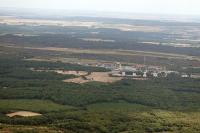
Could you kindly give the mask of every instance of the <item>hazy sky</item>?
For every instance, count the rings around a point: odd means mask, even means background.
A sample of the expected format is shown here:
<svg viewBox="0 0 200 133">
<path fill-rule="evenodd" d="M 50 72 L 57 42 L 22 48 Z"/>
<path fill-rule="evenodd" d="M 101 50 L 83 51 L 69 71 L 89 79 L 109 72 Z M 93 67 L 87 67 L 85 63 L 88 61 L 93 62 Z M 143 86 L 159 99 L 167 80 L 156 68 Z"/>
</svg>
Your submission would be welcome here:
<svg viewBox="0 0 200 133">
<path fill-rule="evenodd" d="M 200 15 L 200 0 L 0 0 L 0 7 L 8 7 L 27 8 L 31 8 L 52 9 L 57 9 L 76 10 L 97 11 L 121 12 L 145 13 L 168 14 L 183 14 Z"/>
</svg>

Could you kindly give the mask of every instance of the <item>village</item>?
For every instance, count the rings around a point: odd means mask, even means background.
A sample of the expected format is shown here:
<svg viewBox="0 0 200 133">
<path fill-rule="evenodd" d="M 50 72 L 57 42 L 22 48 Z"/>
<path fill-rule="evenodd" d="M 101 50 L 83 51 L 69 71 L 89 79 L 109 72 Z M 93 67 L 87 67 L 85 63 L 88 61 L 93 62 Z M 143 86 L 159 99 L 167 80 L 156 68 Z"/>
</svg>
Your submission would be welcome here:
<svg viewBox="0 0 200 133">
<path fill-rule="evenodd" d="M 57 74 L 68 75 L 72 75 L 76 76 L 76 77 L 64 80 L 62 81 L 65 82 L 69 82 L 81 84 L 94 81 L 98 82 L 111 83 L 119 81 L 123 79 L 143 80 L 146 80 L 152 78 L 161 78 L 170 77 L 191 78 L 200 78 L 200 74 L 198 72 L 197 74 L 187 73 L 177 71 L 169 70 L 164 66 L 160 66 L 146 65 L 145 61 L 145 57 L 144 60 L 144 64 L 132 64 L 117 62 L 101 62 L 103 61 L 95 62 L 85 62 L 87 61 L 82 62 L 78 61 L 76 62 L 72 62 L 68 61 L 67 63 L 76 64 L 84 66 L 96 67 L 103 68 L 104 68 L 108 71 L 100 72 L 91 72 L 75 70 L 66 70 L 62 69 L 54 70 L 36 70 L 32 67 L 31 70 L 36 71 L 56 72 Z"/>
<path fill-rule="evenodd" d="M 179 76 L 180 76 L 184 78 L 190 77 L 190 75 L 185 73 L 181 73 L 177 71 L 167 70 L 166 67 L 145 65 L 140 65 L 138 64 L 130 66 L 123 65 L 119 62 L 117 62 L 113 64 L 103 64 L 98 67 L 101 67 L 106 68 L 111 70 L 111 76 L 121 77 L 125 77 L 142 78 L 148 78 L 152 77 L 156 78 L 161 77 L 166 77 L 173 74 Z"/>
<path fill-rule="evenodd" d="M 168 70 L 164 67 L 159 66 L 143 65 L 138 64 L 132 65 L 126 65 L 122 64 L 119 62 L 111 63 L 113 62 L 106 62 L 102 63 L 96 63 L 84 64 L 80 64 L 86 66 L 100 67 L 105 68 L 110 71 L 104 72 L 89 72 L 91 73 L 84 71 L 68 71 L 62 70 L 54 71 L 57 73 L 67 75 L 74 75 L 78 76 L 77 78 L 67 79 L 63 81 L 66 82 L 80 83 L 79 84 L 90 82 L 93 81 L 108 83 L 112 83 L 124 79 L 143 80 L 146 80 L 150 78 L 159 78 L 172 77 L 174 76 L 182 78 L 200 78 L 200 75 L 198 74 L 195 75 L 193 74 L 184 73 L 176 71 Z"/>
</svg>

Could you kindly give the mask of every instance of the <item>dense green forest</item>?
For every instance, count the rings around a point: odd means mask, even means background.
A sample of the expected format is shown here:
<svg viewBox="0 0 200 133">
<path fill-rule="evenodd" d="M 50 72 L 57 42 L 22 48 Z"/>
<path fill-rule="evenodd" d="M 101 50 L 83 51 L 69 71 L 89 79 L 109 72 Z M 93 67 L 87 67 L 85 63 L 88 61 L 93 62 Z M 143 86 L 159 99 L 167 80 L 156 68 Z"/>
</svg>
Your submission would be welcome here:
<svg viewBox="0 0 200 133">
<path fill-rule="evenodd" d="M 94 67 L 89 67 L 59 62 L 52 62 L 30 61 L 24 60 L 24 55 L 22 54 L 16 55 L 1 53 L 0 60 L 0 131 L 7 130 L 9 127 L 13 132 L 20 133 L 28 133 L 26 132 L 36 133 L 45 132 L 44 129 L 39 128 L 39 126 L 50 128 L 45 130 L 48 130 L 54 132 L 60 131 L 68 133 L 117 133 L 121 132 L 126 133 L 138 133 L 145 132 L 149 133 L 153 132 L 190 133 L 198 133 L 200 130 L 200 125 L 199 121 L 200 117 L 200 80 L 196 79 L 172 77 L 155 79 L 143 80 L 124 79 L 124 80 L 113 83 L 108 83 L 92 82 L 83 84 L 67 83 L 62 82 L 63 79 L 73 78 L 73 75 L 60 75 L 53 72 L 39 72 L 31 71 L 30 68 L 43 69 L 47 69 L 82 70 L 90 72 L 93 71 L 108 71 L 105 69 Z M 10 118 L 5 115 L 7 113 L 19 110 L 35 111 L 42 114 L 42 116 L 32 117 L 27 118 L 23 117 L 16 117 Z M 12 128 L 8 126 L 12 124 Z"/>
</svg>

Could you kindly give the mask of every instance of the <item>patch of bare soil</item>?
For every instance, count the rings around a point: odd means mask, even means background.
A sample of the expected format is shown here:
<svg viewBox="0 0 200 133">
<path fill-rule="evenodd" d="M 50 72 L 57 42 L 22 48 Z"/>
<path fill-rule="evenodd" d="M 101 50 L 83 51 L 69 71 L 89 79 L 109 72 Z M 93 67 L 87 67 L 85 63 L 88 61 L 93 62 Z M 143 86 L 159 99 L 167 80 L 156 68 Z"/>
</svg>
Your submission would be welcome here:
<svg viewBox="0 0 200 133">
<path fill-rule="evenodd" d="M 89 75 L 87 77 L 88 80 L 101 82 L 110 83 L 118 81 L 122 79 L 121 77 L 110 77 L 109 72 L 94 72 Z"/>
<path fill-rule="evenodd" d="M 147 78 L 131 78 L 134 80 L 147 80 Z"/>
<path fill-rule="evenodd" d="M 111 77 L 109 74 L 109 72 L 93 72 L 89 75 L 84 77 L 82 77 L 71 79 L 64 80 L 64 82 L 70 82 L 82 84 L 83 83 L 95 81 L 100 82 L 108 83 L 112 83 L 118 81 L 122 79 L 121 77 Z"/>
<path fill-rule="evenodd" d="M 59 70 L 55 71 L 56 73 L 66 75 L 70 75 L 83 76 L 88 74 L 88 72 L 84 71 L 68 71 Z"/>
<path fill-rule="evenodd" d="M 33 112 L 25 111 L 20 111 L 16 112 L 7 114 L 6 115 L 10 117 L 18 116 L 27 117 L 40 116 L 43 114 Z"/>
</svg>

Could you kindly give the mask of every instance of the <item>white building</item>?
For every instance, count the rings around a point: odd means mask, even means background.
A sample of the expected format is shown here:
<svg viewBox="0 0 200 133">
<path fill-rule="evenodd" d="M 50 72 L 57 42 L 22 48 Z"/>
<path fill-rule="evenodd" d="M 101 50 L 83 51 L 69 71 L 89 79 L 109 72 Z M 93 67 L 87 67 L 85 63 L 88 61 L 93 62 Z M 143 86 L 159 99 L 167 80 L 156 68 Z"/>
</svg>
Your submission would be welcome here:
<svg viewBox="0 0 200 133">
<path fill-rule="evenodd" d="M 126 72 L 122 72 L 122 76 L 126 76 Z"/>
<path fill-rule="evenodd" d="M 137 74 L 133 72 L 132 76 L 135 77 L 137 77 Z"/>
<path fill-rule="evenodd" d="M 115 64 L 115 68 L 121 70 L 122 68 L 122 66 L 120 62 L 118 62 Z"/>
<path fill-rule="evenodd" d="M 181 77 L 183 78 L 187 78 L 190 77 L 186 74 L 182 74 Z"/>
<path fill-rule="evenodd" d="M 119 72 L 121 71 L 112 71 L 111 74 L 113 76 L 118 76 L 118 77 L 123 75 Z"/>
<path fill-rule="evenodd" d="M 137 70 L 135 67 L 127 66 L 122 66 L 121 69 L 123 71 L 129 71 L 133 72 Z"/>
<path fill-rule="evenodd" d="M 147 76 L 147 72 L 144 72 L 143 75 L 144 78 L 148 77 Z"/>
<path fill-rule="evenodd" d="M 152 72 L 153 77 L 158 77 L 158 73 L 154 72 L 153 74 Z"/>
</svg>

